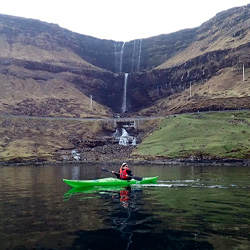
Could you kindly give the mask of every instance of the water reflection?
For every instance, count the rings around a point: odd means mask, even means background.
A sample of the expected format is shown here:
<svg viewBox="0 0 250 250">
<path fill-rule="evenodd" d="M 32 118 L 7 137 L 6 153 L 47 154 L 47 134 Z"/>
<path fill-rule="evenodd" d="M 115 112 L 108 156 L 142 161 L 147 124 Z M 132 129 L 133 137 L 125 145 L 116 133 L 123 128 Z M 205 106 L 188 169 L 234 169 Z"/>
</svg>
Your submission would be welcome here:
<svg viewBox="0 0 250 250">
<path fill-rule="evenodd" d="M 137 227 L 140 225 L 141 229 L 136 230 L 141 233 L 151 232 L 149 226 L 141 226 L 152 216 L 146 213 L 142 214 L 140 212 L 141 202 L 142 202 L 140 198 L 143 194 L 143 190 L 138 187 L 137 188 L 125 187 L 90 187 L 88 188 L 74 188 L 69 190 L 64 196 L 67 200 L 67 202 L 70 202 L 70 199 L 77 197 L 78 200 L 93 198 L 103 199 L 103 205 L 106 205 L 107 201 L 113 206 L 111 210 L 109 208 L 108 211 L 100 209 L 99 213 L 102 213 L 105 221 L 105 224 L 112 228 L 112 235 L 116 235 L 116 239 L 112 239 L 113 244 L 117 244 L 113 242 L 116 242 L 120 245 L 117 245 L 118 249 L 129 249 L 131 244 L 133 241 L 133 227 Z M 106 230 L 99 231 L 98 237 L 103 237 L 103 235 L 107 234 Z M 109 249 L 116 249 L 114 248 L 110 248 L 110 242 L 108 243 Z M 83 247 L 82 245 L 79 246 Z"/>
<path fill-rule="evenodd" d="M 89 231 L 81 230 L 74 233 L 77 237 L 74 241 L 73 246 L 83 249 L 143 249 L 214 249 L 212 245 L 205 239 L 201 240 L 202 233 L 199 234 L 199 241 L 196 241 L 197 233 L 178 229 L 174 230 L 168 229 L 164 221 L 159 214 L 155 214 L 154 211 L 164 210 L 163 206 L 158 204 L 155 207 L 154 198 L 149 194 L 145 193 L 150 186 L 144 186 L 140 187 L 103 187 L 81 188 L 74 188 L 65 193 L 64 197 L 68 197 L 67 202 L 71 202 L 71 199 L 77 198 L 78 200 L 95 198 L 103 200 L 103 206 L 97 211 L 104 219 L 104 223 L 107 228 L 105 230 Z M 99 240 L 93 242 L 92 237 Z M 157 233 L 156 226 L 161 233 Z M 168 213 L 172 216 L 173 210 Z M 108 202 L 109 206 L 106 206 Z"/>
<path fill-rule="evenodd" d="M 130 244 L 132 243 L 132 239 L 133 233 L 130 229 L 129 227 L 131 224 L 131 216 L 135 207 L 135 202 L 134 202 L 136 195 L 137 190 L 132 190 L 132 188 L 131 187 L 127 187 L 122 190 L 120 190 L 117 196 L 112 196 L 113 199 L 119 199 L 123 214 L 124 215 L 120 216 L 113 217 L 113 224 L 120 233 L 121 237 L 125 240 L 127 245 L 126 249 L 129 249 Z"/>
<path fill-rule="evenodd" d="M 0 182 L 2 186 L 0 194 L 0 249 L 120 249 L 222 249 L 250 249 L 250 191 L 250 169 L 246 167 L 199 167 L 177 166 L 132 166 L 132 171 L 138 176 L 160 176 L 158 183 L 153 185 L 135 186 L 129 189 L 119 187 L 79 189 L 70 189 L 61 179 L 91 179 L 107 177 L 107 173 L 103 173 L 98 166 L 71 166 L 64 165 L 60 166 L 0 167 Z M 114 170 L 114 165 L 109 167 Z"/>
<path fill-rule="evenodd" d="M 70 179 L 75 180 L 79 180 L 80 178 L 80 171 L 81 167 L 79 166 L 72 166 L 71 174 L 72 178 Z"/>
</svg>

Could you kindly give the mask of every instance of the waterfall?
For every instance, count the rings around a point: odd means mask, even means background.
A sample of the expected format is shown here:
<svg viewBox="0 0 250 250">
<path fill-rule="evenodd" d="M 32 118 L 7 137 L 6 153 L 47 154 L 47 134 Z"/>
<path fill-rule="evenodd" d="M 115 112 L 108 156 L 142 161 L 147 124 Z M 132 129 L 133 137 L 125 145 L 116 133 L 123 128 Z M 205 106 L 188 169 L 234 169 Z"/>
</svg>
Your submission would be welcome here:
<svg viewBox="0 0 250 250">
<path fill-rule="evenodd" d="M 117 44 L 118 43 L 114 42 L 115 57 L 115 72 L 118 73 L 119 71 L 119 67 L 118 66 L 119 62 L 118 57 L 119 56 L 120 52 L 117 51 Z"/>
<path fill-rule="evenodd" d="M 132 61 L 132 65 L 131 72 L 134 72 L 134 64 L 135 50 L 136 40 L 134 40 L 133 52 Z"/>
<path fill-rule="evenodd" d="M 132 145 L 130 146 L 135 146 L 137 145 L 137 141 L 135 137 L 129 135 L 125 128 L 117 128 L 114 134 L 113 133 L 113 137 L 115 137 L 115 142 L 116 140 L 119 144 L 120 145 L 125 146 Z"/>
<path fill-rule="evenodd" d="M 122 71 L 123 58 L 123 54 L 124 50 L 125 42 L 123 42 L 120 54 L 120 60 L 119 73 L 123 72 Z"/>
<path fill-rule="evenodd" d="M 115 133 L 112 135 L 117 138 L 121 136 L 120 135 L 119 129 L 116 129 Z"/>
<path fill-rule="evenodd" d="M 115 72 L 117 73 L 121 73 L 122 71 L 123 59 L 123 55 L 125 43 L 124 41 L 123 43 L 120 50 L 118 50 L 118 46 L 120 49 L 120 43 L 114 42 L 115 58 Z"/>
<path fill-rule="evenodd" d="M 132 142 L 131 145 L 136 146 L 137 144 L 136 137 L 134 137 Z"/>
<path fill-rule="evenodd" d="M 123 98 L 121 111 L 123 112 L 121 113 L 125 113 L 127 110 L 127 87 L 128 73 L 125 73 L 124 82 Z"/>
<path fill-rule="evenodd" d="M 141 54 L 142 40 L 141 38 L 140 40 L 140 46 L 139 51 L 138 64 L 138 73 L 140 70 L 140 66 Z"/>
<path fill-rule="evenodd" d="M 127 132 L 123 127 L 122 129 L 122 134 L 119 141 L 119 145 L 127 146 L 129 144 L 128 137 L 129 136 Z"/>
<path fill-rule="evenodd" d="M 72 157 L 77 161 L 79 161 L 81 158 L 81 154 L 75 149 L 76 150 L 72 150 L 71 153 Z"/>
<path fill-rule="evenodd" d="M 142 39 L 139 40 L 134 40 L 133 50 L 132 59 L 132 63 L 131 72 L 137 71 L 138 73 L 140 70 L 141 57 L 142 45 Z M 136 59 L 135 61 L 135 56 L 137 59 L 138 59 L 137 62 L 137 66 L 138 67 L 134 66 Z M 138 56 L 137 58 L 136 56 L 138 55 Z M 139 49 L 138 47 L 139 45 Z M 136 48 L 137 46 L 137 50 Z M 134 69 L 135 67 L 135 71 Z M 137 42 L 138 41 L 138 44 Z"/>
</svg>

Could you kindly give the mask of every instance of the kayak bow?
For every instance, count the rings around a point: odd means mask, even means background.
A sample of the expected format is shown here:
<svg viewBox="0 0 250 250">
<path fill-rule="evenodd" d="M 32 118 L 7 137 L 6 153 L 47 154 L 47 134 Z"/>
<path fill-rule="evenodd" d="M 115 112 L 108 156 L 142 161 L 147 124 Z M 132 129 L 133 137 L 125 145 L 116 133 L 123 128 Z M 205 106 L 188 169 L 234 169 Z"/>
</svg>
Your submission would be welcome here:
<svg viewBox="0 0 250 250">
<path fill-rule="evenodd" d="M 158 176 L 155 177 L 148 177 L 144 178 L 140 181 L 132 179 L 133 180 L 124 180 L 113 178 L 105 178 L 93 180 L 73 180 L 63 179 L 63 181 L 67 184 L 72 187 L 81 187 L 108 186 L 129 186 L 135 184 L 148 184 L 157 182 Z"/>
</svg>

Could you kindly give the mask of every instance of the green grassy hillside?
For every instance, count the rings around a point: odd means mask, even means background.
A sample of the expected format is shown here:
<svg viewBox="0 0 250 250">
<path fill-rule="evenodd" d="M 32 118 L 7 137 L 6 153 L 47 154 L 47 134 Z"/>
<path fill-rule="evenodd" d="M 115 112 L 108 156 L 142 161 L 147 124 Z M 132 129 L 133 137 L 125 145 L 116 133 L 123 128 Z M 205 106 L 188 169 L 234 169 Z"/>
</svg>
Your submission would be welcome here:
<svg viewBox="0 0 250 250">
<path fill-rule="evenodd" d="M 139 157 L 148 159 L 167 158 L 190 158 L 195 157 L 203 159 L 210 158 L 250 158 L 250 112 L 222 112 L 224 113 L 196 114 L 174 116 L 164 119 L 161 123 L 159 129 L 141 143 L 133 153 L 133 157 Z"/>
</svg>

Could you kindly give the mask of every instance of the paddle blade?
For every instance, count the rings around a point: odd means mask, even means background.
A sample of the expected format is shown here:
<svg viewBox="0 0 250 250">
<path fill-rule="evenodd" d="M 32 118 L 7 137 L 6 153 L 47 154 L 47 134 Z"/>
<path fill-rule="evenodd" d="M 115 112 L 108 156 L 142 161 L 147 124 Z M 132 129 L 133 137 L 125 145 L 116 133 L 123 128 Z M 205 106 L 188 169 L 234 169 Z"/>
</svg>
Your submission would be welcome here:
<svg viewBox="0 0 250 250">
<path fill-rule="evenodd" d="M 112 172 L 112 171 L 102 168 L 101 167 L 101 171 L 106 172 Z"/>
<path fill-rule="evenodd" d="M 136 180 L 140 181 L 144 178 L 133 176 L 131 176 L 132 178 Z"/>
</svg>

